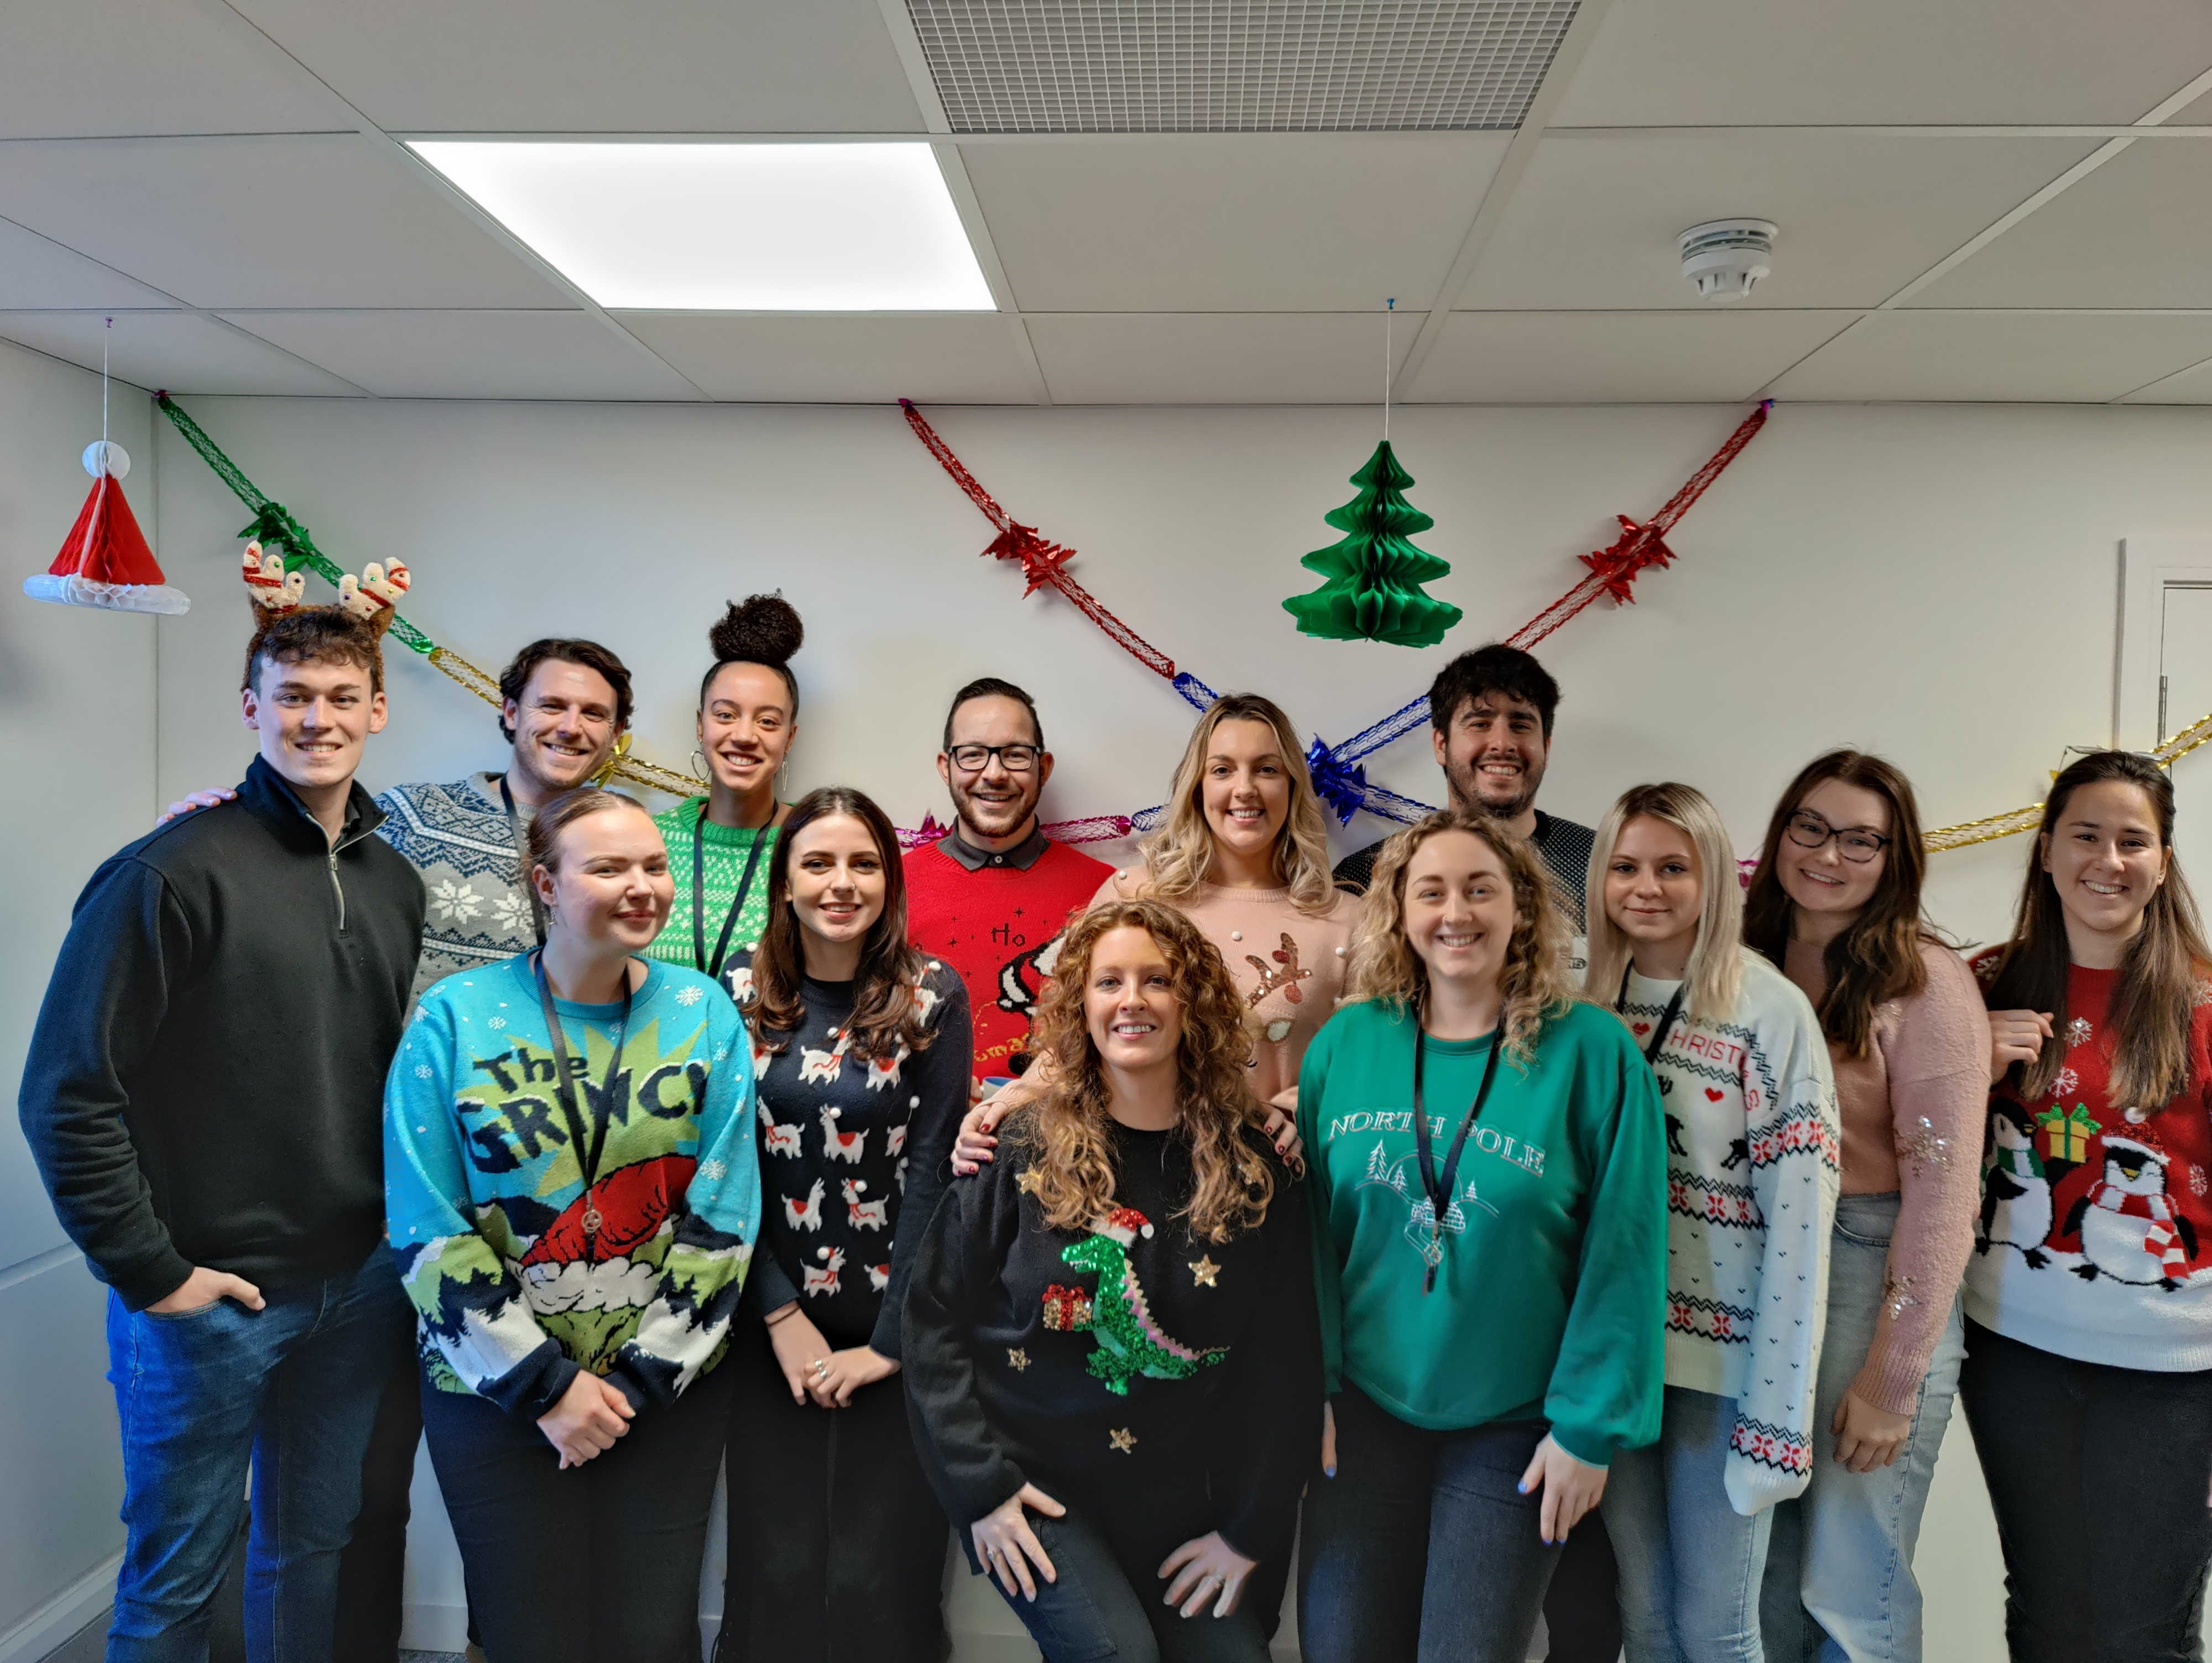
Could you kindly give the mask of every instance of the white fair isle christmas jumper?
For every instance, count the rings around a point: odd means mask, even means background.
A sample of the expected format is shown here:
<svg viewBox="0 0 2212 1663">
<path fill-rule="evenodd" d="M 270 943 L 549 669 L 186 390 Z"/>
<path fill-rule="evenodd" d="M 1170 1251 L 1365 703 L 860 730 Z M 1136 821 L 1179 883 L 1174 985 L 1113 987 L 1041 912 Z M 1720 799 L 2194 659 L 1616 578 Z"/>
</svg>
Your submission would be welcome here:
<svg viewBox="0 0 2212 1663">
<path fill-rule="evenodd" d="M 1826 1302 L 1827 1249 L 1839 1186 L 1839 1119 L 1829 1053 L 1815 1014 L 1803 995 L 1766 961 L 1746 952 L 1738 999 L 1724 1021 L 1693 1023 L 1679 1015 L 1655 1063 L 1665 1114 L 1668 1156 L 1668 1305 L 1666 1330 L 1665 1383 L 1733 1399 L 1737 1408 L 1723 1480 L 1733 1508 L 1744 1517 L 1802 1493 L 1809 1479 L 1813 1454 L 1811 1423 Z M 1621 1016 L 1645 1047 L 1680 984 L 1631 974 Z"/>
</svg>

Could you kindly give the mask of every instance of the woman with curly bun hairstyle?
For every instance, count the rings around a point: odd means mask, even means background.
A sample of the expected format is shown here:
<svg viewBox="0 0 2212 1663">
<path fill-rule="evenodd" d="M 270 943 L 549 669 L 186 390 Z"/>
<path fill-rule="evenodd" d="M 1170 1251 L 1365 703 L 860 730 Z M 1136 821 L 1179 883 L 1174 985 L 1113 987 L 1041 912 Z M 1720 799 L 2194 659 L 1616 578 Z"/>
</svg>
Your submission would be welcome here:
<svg viewBox="0 0 2212 1663">
<path fill-rule="evenodd" d="M 714 661 L 703 677 L 696 722 L 699 762 L 708 776 L 710 791 L 654 816 L 667 847 L 676 891 L 668 920 L 647 955 L 720 978 L 735 951 L 757 945 L 769 917 L 768 865 L 790 805 L 778 800 L 779 782 L 798 729 L 799 689 L 789 663 L 804 641 L 804 622 L 779 592 L 733 602 L 708 633 Z"/>
<path fill-rule="evenodd" d="M 1259 1616 L 1243 1598 L 1255 1566 L 1285 1554 L 1321 1413 L 1313 1266 L 1303 1190 L 1261 1130 L 1264 1112 L 1249 1090 L 1243 1000 L 1206 933 L 1176 907 L 1146 898 L 1095 906 L 1070 928 L 1034 1032 L 1054 1065 L 1051 1087 L 1006 1120 L 997 1161 L 952 1187 L 922 1244 L 906 1302 L 906 1386 L 923 1463 L 978 1572 L 993 1575 L 1047 1658 L 1151 1657 L 1261 1663 L 1267 1654 Z"/>
<path fill-rule="evenodd" d="M 1393 836 L 1377 860 L 1351 955 L 1349 999 L 1308 1048 L 1297 1093 L 1316 1242 L 1328 1411 L 1304 1517 L 1299 1607 L 1301 1653 L 1312 1663 L 1413 1663 L 1418 1657 L 1513 1663 L 1523 1658 L 1566 1533 L 1599 1502 L 1614 1451 L 1650 1443 L 1660 1435 L 1667 1283 L 1666 1148 L 1653 1071 L 1620 1019 L 1573 996 L 1564 977 L 1565 929 L 1532 845 L 1492 818 L 1446 810 Z"/>
</svg>

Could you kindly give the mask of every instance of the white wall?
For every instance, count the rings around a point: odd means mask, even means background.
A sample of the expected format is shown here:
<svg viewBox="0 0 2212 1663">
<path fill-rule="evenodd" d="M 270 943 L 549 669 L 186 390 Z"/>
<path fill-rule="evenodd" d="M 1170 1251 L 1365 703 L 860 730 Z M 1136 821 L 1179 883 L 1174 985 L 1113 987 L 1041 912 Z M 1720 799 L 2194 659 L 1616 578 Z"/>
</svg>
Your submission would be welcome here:
<svg viewBox="0 0 2212 1663">
<path fill-rule="evenodd" d="M 9 556 L 0 579 L 0 773 L 13 783 L 3 843 L 9 880 L 0 891 L 0 1079 L 9 1083 L 9 1112 L 0 1118 L 0 1660 L 40 1656 L 103 1606 L 122 1534 L 116 1515 L 121 1491 L 113 1399 L 104 1381 L 103 1293 L 52 1217 L 13 1112 L 14 1084 L 75 895 L 100 859 L 143 830 L 153 806 L 155 747 L 155 629 L 151 619 L 33 603 L 21 592 L 20 580 L 53 560 L 91 484 L 77 458 L 100 433 L 100 378 L 0 343 L 0 546 Z M 118 387 L 110 433 L 135 458 L 125 490 L 150 540 L 155 542 L 156 472 L 144 401 L 132 389 Z"/>
<path fill-rule="evenodd" d="M 931 766 L 945 696 L 973 674 L 1005 674 L 1037 692 L 1060 768 L 1047 809 L 1058 816 L 1130 809 L 1158 800 L 1191 713 L 1054 596 L 1023 598 L 1016 572 L 977 559 L 992 532 L 890 410 L 546 406 L 200 399 L 192 410 L 252 478 L 299 515 L 341 566 L 404 555 L 416 572 L 410 616 L 488 669 L 539 633 L 598 634 L 639 670 L 641 753 L 682 765 L 708 619 L 724 598 L 781 586 L 810 623 L 792 792 L 835 780 L 863 785 L 908 825 L 941 804 Z M 1847 740 L 1884 750 L 1915 778 L 1930 823 L 1981 816 L 2032 799 L 2064 746 L 2109 737 L 2118 539 L 2212 529 L 2211 413 L 2191 410 L 1785 407 L 1673 538 L 1680 565 L 1646 577 L 1634 609 L 1595 608 L 1542 649 L 1565 688 L 1546 806 L 1589 822 L 1633 780 L 1682 777 L 1708 790 L 1747 847 L 1788 774 L 1820 748 Z M 1300 638 L 1277 603 L 1316 582 L 1296 561 L 1337 536 L 1322 522 L 1377 437 L 1372 415 L 1347 410 L 939 411 L 938 428 L 1012 513 L 1081 552 L 1073 570 L 1140 631 L 1212 686 L 1273 693 L 1304 726 L 1337 740 L 1420 692 L 1443 655 Z M 1453 648 L 1510 632 L 1581 574 L 1574 555 L 1613 539 L 1615 512 L 1645 518 L 1726 434 L 1741 412 L 1719 409 L 1465 410 L 1400 409 L 1393 436 L 1437 528 L 1419 540 L 1455 567 L 1431 592 L 1468 610 Z M 162 423 L 161 549 L 172 578 L 198 597 L 191 616 L 160 624 L 158 796 L 236 779 L 252 749 L 234 713 L 246 614 L 234 577 L 244 511 Z M 1954 1426 L 1923 1551 L 1935 1657 L 1997 1658 L 1996 1551 L 1967 1440 Z M 392 730 L 372 745 L 368 779 L 451 778 L 497 757 L 491 711 L 394 648 Z M 72 774 L 67 835 L 31 839 L 54 881 L 37 901 L 52 941 L 64 898 L 132 822 L 145 794 L 117 788 L 112 765 Z M 1940 920 L 1974 939 L 2001 933 L 2025 849 L 2015 842 L 1938 857 L 1930 898 Z M 143 756 L 150 726 L 91 706 L 9 738 L 53 756 Z M 131 622 L 38 637 L 44 656 L 82 666 L 96 642 L 100 684 L 145 672 Z M 60 501 L 77 431 L 49 399 L 11 450 L 53 454 Z M 1437 778 L 1419 737 L 1376 759 L 1382 782 L 1434 800 Z M 67 525 L 65 507 L 40 506 L 27 547 L 45 549 Z M 45 962 L 40 944 L 12 1017 L 19 1034 Z M 84 823 L 84 792 L 113 791 L 112 813 Z M 1383 829 L 1361 820 L 1346 846 Z"/>
</svg>

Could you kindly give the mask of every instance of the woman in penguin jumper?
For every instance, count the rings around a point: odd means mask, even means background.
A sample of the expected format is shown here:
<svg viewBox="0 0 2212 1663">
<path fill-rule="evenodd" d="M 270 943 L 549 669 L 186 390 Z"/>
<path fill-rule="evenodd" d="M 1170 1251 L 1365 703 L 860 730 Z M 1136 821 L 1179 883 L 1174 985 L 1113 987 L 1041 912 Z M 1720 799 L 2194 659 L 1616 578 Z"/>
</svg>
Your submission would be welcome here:
<svg viewBox="0 0 2212 1663">
<path fill-rule="evenodd" d="M 2212 1541 L 2212 954 L 2172 846 L 2174 806 L 2171 780 L 2147 756 L 2111 750 L 2081 757 L 2059 774 L 2046 800 L 2011 942 L 1974 960 L 1991 1011 L 1993 1090 L 1982 1238 L 1966 1273 L 1966 1359 L 1960 1388 L 1994 1506 L 2007 1567 L 2006 1637 L 2014 1663 L 2141 1663 L 2194 1656 Z"/>
<path fill-rule="evenodd" d="M 1666 1140 L 1653 1072 L 1618 1017 L 1572 995 L 1565 980 L 1564 924 L 1534 848 L 1496 820 L 1448 810 L 1392 837 L 1376 863 L 1352 955 L 1352 996 L 1309 1048 L 1297 1096 L 1310 1170 L 1329 1414 L 1305 1505 L 1298 1605 L 1302 1654 L 1314 1663 L 1517 1663 L 1524 1658 L 1563 1539 L 1601 1496 L 1616 1451 L 1652 1442 L 1661 1428 L 1666 1275 Z"/>
<path fill-rule="evenodd" d="M 1920 895 L 1926 863 L 1912 786 L 1892 764 L 1865 753 L 1839 749 L 1808 763 L 1778 798 L 1745 901 L 1745 939 L 1802 991 L 1819 1016 L 1834 1071 L 1841 1127 L 1841 1189 L 1831 1236 L 1826 1326 L 1818 1371 L 1810 1480 L 1802 1496 L 1775 1506 L 1761 1612 L 1765 1653 L 1773 1660 L 1821 1657 L 1856 1663 L 1919 1663 L 1923 1601 L 1911 1563 L 1962 1356 L 1956 1290 L 1971 1245 L 1977 1194 L 1972 1166 L 1986 1092 L 1987 1023 L 1970 972 L 1924 921 Z"/>
<path fill-rule="evenodd" d="M 1664 1405 L 1660 1442 L 1617 1453 L 1601 1506 L 1620 1564 L 1623 1629 L 1629 1663 L 1761 1663 L 1759 1598 L 1774 1502 L 1800 1495 L 1812 1470 L 1814 1401 L 1826 1300 L 1828 1247 L 1838 1187 L 1839 1132 L 1832 1067 L 1818 1020 L 1802 992 L 1741 942 L 1741 894 L 1724 824 L 1703 793 L 1678 783 L 1635 786 L 1616 803 L 1599 828 L 1589 873 L 1590 996 L 1613 1003 L 1657 1073 L 1668 1138 L 1668 1284 Z"/>
<path fill-rule="evenodd" d="M 896 834 L 878 806 L 856 791 L 832 786 L 809 793 L 790 810 L 766 877 L 771 907 L 758 950 L 738 952 L 724 974 L 752 1035 L 765 1209 L 760 1254 L 732 1337 L 735 1458 L 729 1463 L 730 1548 L 719 1658 L 724 1663 L 813 1663 L 863 1656 L 878 1663 L 937 1663 L 943 1644 L 944 1521 L 916 1457 L 900 1390 L 901 1308 L 916 1251 L 944 1185 L 946 1156 L 967 1098 L 971 1031 L 964 988 L 957 974 L 909 945 Z"/>
<path fill-rule="evenodd" d="M 1285 1554 L 1320 1417 L 1318 1340 L 1304 1194 L 1260 1129 L 1262 1111 L 1245 1084 L 1247 1043 L 1237 989 L 1204 935 L 1173 907 L 1140 900 L 1095 907 L 1073 925 L 1034 1032 L 1055 1065 L 1053 1087 L 1008 1119 L 996 1162 L 951 1187 L 925 1238 L 906 1303 L 906 1383 L 922 1460 L 976 1569 L 992 1575 L 1050 1663 L 1103 1658 L 1263 1663 L 1267 1648 L 1245 1587 L 1260 1562 Z"/>
<path fill-rule="evenodd" d="M 491 1657 L 540 1663 L 684 1663 L 697 1655 L 696 1589 L 726 1428 L 730 1368 L 720 1364 L 753 1252 L 760 1212 L 751 1072 L 741 1021 L 720 987 L 692 970 L 636 958 L 665 918 L 669 886 L 663 841 L 641 805 L 623 794 L 582 786 L 543 804 L 528 827 L 526 869 L 549 920 L 543 949 L 439 980 L 422 996 L 386 1079 L 385 1137 L 388 1229 L 419 1323 L 428 1444 L 466 1570 L 470 1605 Z"/>
</svg>

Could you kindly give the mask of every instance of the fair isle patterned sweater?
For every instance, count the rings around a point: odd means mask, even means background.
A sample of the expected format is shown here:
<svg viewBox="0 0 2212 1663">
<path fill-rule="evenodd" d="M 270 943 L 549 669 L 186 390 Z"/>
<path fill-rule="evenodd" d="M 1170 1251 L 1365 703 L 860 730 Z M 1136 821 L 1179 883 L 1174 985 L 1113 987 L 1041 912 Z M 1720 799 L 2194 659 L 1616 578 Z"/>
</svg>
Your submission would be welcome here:
<svg viewBox="0 0 2212 1663">
<path fill-rule="evenodd" d="M 1839 1182 L 1839 1119 L 1829 1053 L 1810 1003 L 1769 962 L 1747 951 L 1736 1005 L 1723 1022 L 1694 1024 L 1679 1016 L 1656 1062 L 1668 1136 L 1668 1256 L 1665 1383 L 1734 1399 L 1736 1411 L 1723 1482 L 1733 1508 L 1745 1517 L 1802 1492 L 1811 1472 L 1814 1405 L 1826 1303 L 1827 1253 Z M 1622 1015 L 1640 1047 L 1646 1045 L 1680 983 L 1649 980 L 1631 973 Z"/>
<path fill-rule="evenodd" d="M 535 920 L 523 880 L 514 828 L 500 794 L 498 776 L 481 772 L 451 785 L 398 785 L 374 799 L 386 816 L 377 833 L 422 874 L 427 906 L 422 945 L 410 994 L 416 999 L 435 981 L 460 970 L 481 968 L 536 947 Z M 522 824 L 526 830 L 532 810 L 518 803 Z"/>
<path fill-rule="evenodd" d="M 580 1161 L 554 1081 L 556 1069 L 530 955 L 445 979 L 422 998 L 392 1066 L 386 1089 L 385 1163 L 389 1236 L 417 1318 L 425 1375 L 438 1389 L 481 1396 L 527 1419 L 545 1414 L 582 1369 L 609 1379 L 639 1408 L 671 1400 L 720 1358 L 757 1237 L 760 1208 L 750 1054 L 737 1011 L 714 982 L 688 969 L 653 963 L 634 996 L 625 1043 L 619 1005 L 556 1003 L 587 1137 L 606 1127 L 596 1182 L 587 1203 Z M 621 1071 L 602 1096 L 618 1042 Z"/>
</svg>

